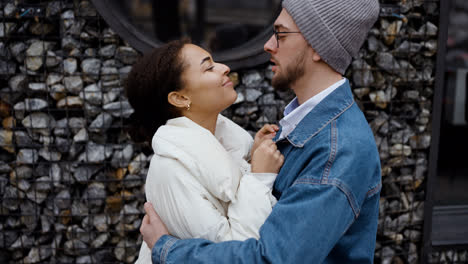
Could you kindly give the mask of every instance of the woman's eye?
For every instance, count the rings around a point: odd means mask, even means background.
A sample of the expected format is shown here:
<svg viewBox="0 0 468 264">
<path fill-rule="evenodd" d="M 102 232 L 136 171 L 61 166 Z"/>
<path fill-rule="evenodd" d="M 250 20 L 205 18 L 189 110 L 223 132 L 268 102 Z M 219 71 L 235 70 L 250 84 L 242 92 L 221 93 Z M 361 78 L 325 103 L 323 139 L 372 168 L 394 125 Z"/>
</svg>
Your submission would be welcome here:
<svg viewBox="0 0 468 264">
<path fill-rule="evenodd" d="M 208 68 L 207 71 L 212 71 L 214 68 L 214 66 L 212 66 Z"/>
</svg>

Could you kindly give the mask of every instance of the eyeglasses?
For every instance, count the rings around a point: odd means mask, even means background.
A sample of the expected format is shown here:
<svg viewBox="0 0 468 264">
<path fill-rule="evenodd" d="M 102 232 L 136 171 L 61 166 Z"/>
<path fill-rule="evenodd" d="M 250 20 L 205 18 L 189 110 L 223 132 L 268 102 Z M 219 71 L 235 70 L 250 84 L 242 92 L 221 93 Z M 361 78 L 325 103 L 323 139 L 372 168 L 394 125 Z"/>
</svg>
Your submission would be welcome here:
<svg viewBox="0 0 468 264">
<path fill-rule="evenodd" d="M 275 36 L 277 44 L 277 48 L 279 48 L 279 34 L 283 34 L 296 33 L 302 33 L 298 31 L 296 32 L 285 32 L 277 31 L 275 27 L 273 27 L 273 32 Z"/>
</svg>

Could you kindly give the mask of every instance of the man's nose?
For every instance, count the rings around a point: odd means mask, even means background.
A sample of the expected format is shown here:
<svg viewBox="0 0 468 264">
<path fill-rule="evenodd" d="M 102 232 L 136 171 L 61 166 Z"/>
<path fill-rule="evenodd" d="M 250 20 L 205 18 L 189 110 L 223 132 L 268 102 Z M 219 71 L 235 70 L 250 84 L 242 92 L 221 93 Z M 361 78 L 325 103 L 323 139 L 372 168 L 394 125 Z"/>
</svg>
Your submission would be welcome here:
<svg viewBox="0 0 468 264">
<path fill-rule="evenodd" d="M 276 40 L 273 33 L 273 35 L 270 38 L 264 45 L 264 50 L 269 53 L 275 53 L 277 49 Z"/>
</svg>

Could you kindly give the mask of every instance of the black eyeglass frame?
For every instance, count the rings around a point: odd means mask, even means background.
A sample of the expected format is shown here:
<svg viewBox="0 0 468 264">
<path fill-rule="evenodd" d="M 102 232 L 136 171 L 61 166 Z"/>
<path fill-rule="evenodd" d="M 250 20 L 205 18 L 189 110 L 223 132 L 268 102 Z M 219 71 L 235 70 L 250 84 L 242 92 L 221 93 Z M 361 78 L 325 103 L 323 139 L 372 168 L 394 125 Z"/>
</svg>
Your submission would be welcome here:
<svg viewBox="0 0 468 264">
<path fill-rule="evenodd" d="M 277 35 L 282 34 L 298 33 L 302 33 L 299 31 L 294 32 L 292 31 L 277 31 L 275 27 L 273 27 L 273 32 L 275 36 L 277 44 L 277 48 L 279 48 L 279 36 Z"/>
</svg>

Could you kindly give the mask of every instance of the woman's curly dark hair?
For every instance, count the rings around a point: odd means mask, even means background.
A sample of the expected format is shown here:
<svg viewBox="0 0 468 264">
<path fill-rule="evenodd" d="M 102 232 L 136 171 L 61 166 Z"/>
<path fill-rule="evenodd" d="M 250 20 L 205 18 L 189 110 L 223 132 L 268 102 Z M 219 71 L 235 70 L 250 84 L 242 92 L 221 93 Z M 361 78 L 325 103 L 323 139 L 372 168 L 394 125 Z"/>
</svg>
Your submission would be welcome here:
<svg viewBox="0 0 468 264">
<path fill-rule="evenodd" d="M 166 123 L 168 119 L 179 117 L 180 113 L 177 108 L 172 105 L 168 102 L 168 94 L 173 91 L 181 90 L 183 86 L 182 74 L 186 66 L 181 55 L 181 51 L 185 44 L 191 43 L 185 39 L 183 40 L 175 40 L 154 49 L 149 53 L 144 55 L 138 62 L 133 65 L 124 85 L 126 95 L 131 105 L 135 111 L 130 118 L 130 125 L 128 131 L 132 139 L 136 142 L 147 142 L 151 143 L 151 139 L 158 128 Z"/>
</svg>

